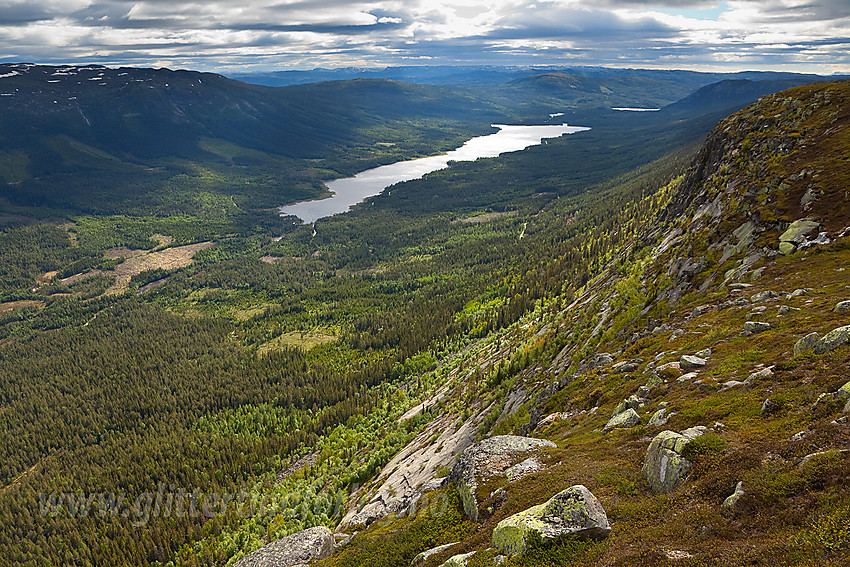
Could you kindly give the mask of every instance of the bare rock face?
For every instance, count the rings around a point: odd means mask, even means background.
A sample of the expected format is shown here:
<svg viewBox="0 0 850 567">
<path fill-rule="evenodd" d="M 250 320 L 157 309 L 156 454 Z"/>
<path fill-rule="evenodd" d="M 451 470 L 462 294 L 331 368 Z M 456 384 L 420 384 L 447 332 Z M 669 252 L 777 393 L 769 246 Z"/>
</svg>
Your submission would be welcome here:
<svg viewBox="0 0 850 567">
<path fill-rule="evenodd" d="M 519 436 L 506 435 L 488 438 L 465 449 L 449 475 L 449 481 L 456 484 L 463 503 L 465 513 L 472 521 L 478 521 L 478 503 L 476 495 L 477 488 L 482 481 L 503 473 L 518 461 L 517 456 L 537 448 L 546 447 L 556 447 L 551 441 Z"/>
<path fill-rule="evenodd" d="M 317 526 L 275 541 L 237 561 L 233 567 L 293 567 L 300 564 L 304 564 L 314 559 L 322 559 L 332 555 L 334 548 L 334 538 L 332 532 L 324 526 Z"/>
<path fill-rule="evenodd" d="M 579 539 L 604 539 L 610 534 L 611 530 L 605 511 L 594 495 L 584 485 L 575 485 L 554 496 L 545 503 L 531 508 L 502 520 L 493 531 L 492 538 L 493 547 L 510 556 L 518 555 L 526 552 L 528 537 L 535 531 L 544 541 L 551 541 L 563 536 L 573 536 Z"/>
</svg>

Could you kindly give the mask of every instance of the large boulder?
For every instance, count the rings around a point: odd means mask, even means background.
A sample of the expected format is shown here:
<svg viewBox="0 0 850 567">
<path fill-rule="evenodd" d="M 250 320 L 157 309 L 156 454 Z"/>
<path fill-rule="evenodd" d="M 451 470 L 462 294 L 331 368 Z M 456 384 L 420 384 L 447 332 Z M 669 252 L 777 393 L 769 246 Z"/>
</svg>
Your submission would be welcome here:
<svg viewBox="0 0 850 567">
<path fill-rule="evenodd" d="M 833 350 L 850 342 L 850 325 L 834 329 L 821 338 L 819 344 L 815 346 L 815 354 L 822 354 Z"/>
<path fill-rule="evenodd" d="M 547 440 L 518 436 L 506 435 L 488 438 L 465 449 L 449 474 L 449 481 L 456 483 L 467 517 L 473 521 L 478 521 L 479 510 L 476 494 L 479 484 L 487 479 L 502 474 L 519 460 L 518 456 L 534 449 L 545 447 L 557 447 L 553 442 Z"/>
<path fill-rule="evenodd" d="M 653 439 L 649 446 L 642 471 L 653 491 L 658 494 L 668 493 L 681 483 L 689 472 L 692 466 L 691 462 L 682 456 L 682 451 L 687 444 L 707 431 L 706 427 L 694 427 L 679 433 L 667 430 L 660 433 Z"/>
<path fill-rule="evenodd" d="M 258 550 L 253 552 L 236 562 L 233 567 L 292 567 L 296 565 L 305 564 L 314 559 L 322 559 L 330 556 L 334 549 L 334 538 L 332 532 L 324 526 L 318 526 L 297 533 L 275 541 Z"/>
<path fill-rule="evenodd" d="M 629 428 L 640 424 L 641 419 L 638 413 L 633 409 L 630 408 L 618 414 L 611 418 L 606 424 L 603 429 L 604 432 L 617 428 Z"/>
<path fill-rule="evenodd" d="M 582 539 L 603 539 L 609 535 L 611 530 L 605 511 L 594 495 L 583 485 L 575 485 L 557 494 L 545 503 L 531 508 L 502 520 L 492 532 L 492 546 L 509 556 L 519 555 L 526 551 L 529 537 L 533 533 L 537 533 L 544 541 L 551 540 L 564 536 L 572 536 Z"/>
</svg>

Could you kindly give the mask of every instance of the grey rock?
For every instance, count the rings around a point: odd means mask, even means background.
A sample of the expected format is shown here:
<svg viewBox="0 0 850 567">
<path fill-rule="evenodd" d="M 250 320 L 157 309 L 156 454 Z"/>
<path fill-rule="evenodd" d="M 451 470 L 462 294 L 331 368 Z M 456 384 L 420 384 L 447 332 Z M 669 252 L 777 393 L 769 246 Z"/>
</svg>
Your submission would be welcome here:
<svg viewBox="0 0 850 567">
<path fill-rule="evenodd" d="M 799 219 L 801 220 L 794 221 L 783 234 L 779 238 L 780 242 L 789 242 L 795 244 L 803 243 L 808 235 L 816 231 L 820 226 L 820 224 L 809 219 Z"/>
<path fill-rule="evenodd" d="M 761 407 L 760 414 L 761 416 L 769 415 L 775 412 L 779 407 L 777 403 L 773 401 L 769 398 L 764 400 L 764 401 Z"/>
<path fill-rule="evenodd" d="M 544 447 L 557 447 L 554 443 L 548 440 L 508 435 L 491 437 L 475 444 L 465 449 L 449 474 L 448 479 L 457 486 L 467 517 L 473 521 L 478 521 L 479 514 L 478 503 L 476 493 L 481 480 L 502 474 L 516 462 L 518 455 L 536 449 Z"/>
<path fill-rule="evenodd" d="M 636 426 L 641 422 L 641 418 L 634 409 L 630 408 L 625 411 L 611 418 L 602 430 L 606 432 L 612 429 L 619 428 L 628 428 Z"/>
<path fill-rule="evenodd" d="M 432 548 L 422 552 L 415 556 L 411 563 L 411 567 L 415 567 L 423 563 L 428 560 L 431 556 L 435 555 L 447 550 L 457 544 L 459 542 L 454 542 L 456 543 L 451 543 Z"/>
<path fill-rule="evenodd" d="M 706 427 L 694 427 L 678 433 L 673 431 L 663 431 L 654 437 L 648 448 L 642 471 L 653 491 L 657 494 L 669 493 L 686 478 L 693 464 L 681 454 L 687 444 L 707 431 Z"/>
<path fill-rule="evenodd" d="M 736 380 L 729 380 L 731 381 L 724 382 L 721 386 L 721 391 L 740 386 L 747 385 L 747 382 L 740 381 Z"/>
<path fill-rule="evenodd" d="M 797 441 L 801 440 L 807 435 L 807 431 L 804 430 L 797 433 L 790 437 L 789 441 Z"/>
<path fill-rule="evenodd" d="M 418 507 L 420 501 L 425 493 L 438 490 L 444 486 L 447 479 L 445 477 L 430 480 L 419 487 L 403 504 L 403 506 L 397 514 L 398 519 L 408 516 L 414 516 Z"/>
<path fill-rule="evenodd" d="M 505 471 L 505 475 L 510 482 L 513 482 L 535 472 L 542 470 L 543 466 L 536 458 L 531 457 L 509 468 Z"/>
<path fill-rule="evenodd" d="M 677 377 L 677 382 L 680 383 L 695 379 L 698 375 L 698 373 L 696 372 L 691 372 L 684 374 L 678 378 Z"/>
<path fill-rule="evenodd" d="M 779 314 L 781 315 L 796 311 L 800 311 L 800 309 L 784 305 L 779 306 Z"/>
<path fill-rule="evenodd" d="M 767 378 L 773 375 L 772 367 L 768 367 L 761 370 L 751 373 L 748 377 L 745 382 L 750 383 L 756 380 Z"/>
<path fill-rule="evenodd" d="M 611 530 L 605 511 L 594 495 L 584 485 L 575 485 L 557 494 L 545 503 L 528 509 L 502 520 L 492 532 L 492 546 L 508 556 L 515 556 L 526 552 L 528 538 L 535 532 L 544 541 L 552 541 L 564 536 L 571 536 L 581 539 L 604 539 L 610 534 Z"/>
<path fill-rule="evenodd" d="M 668 420 L 666 416 L 666 407 L 658 410 L 653 414 L 648 423 L 648 426 L 653 427 L 660 427 L 666 424 Z"/>
<path fill-rule="evenodd" d="M 322 559 L 330 556 L 334 549 L 334 537 L 331 531 L 323 526 L 317 526 L 275 541 L 258 550 L 247 555 L 235 563 L 233 567 L 293 567 L 299 564 L 303 564 L 315 559 Z"/>
<path fill-rule="evenodd" d="M 612 372 L 617 373 L 621 373 L 632 372 L 638 369 L 638 365 L 630 361 L 624 361 L 614 364 L 611 368 Z"/>
<path fill-rule="evenodd" d="M 819 334 L 816 331 L 801 338 L 795 343 L 793 351 L 795 357 L 803 353 L 817 350 L 821 342 Z"/>
<path fill-rule="evenodd" d="M 850 324 L 833 330 L 826 334 L 815 347 L 814 350 L 816 354 L 822 354 L 833 350 L 850 342 Z"/>
<path fill-rule="evenodd" d="M 683 355 L 680 359 L 680 369 L 686 371 L 693 370 L 704 367 L 707 363 L 706 360 L 697 356 L 687 355 Z"/>
<path fill-rule="evenodd" d="M 787 295 L 786 299 L 794 299 L 794 298 L 802 296 L 806 294 L 808 290 L 804 289 L 796 289 Z"/>
<path fill-rule="evenodd" d="M 833 311 L 838 312 L 843 311 L 850 310 L 850 300 L 845 300 L 847 301 L 842 301 L 837 304 L 833 310 Z"/>
<path fill-rule="evenodd" d="M 729 509 L 734 508 L 738 501 L 745 493 L 743 489 L 743 482 L 739 481 L 736 486 L 733 494 L 727 497 L 722 504 L 721 508 L 725 509 Z"/>
<path fill-rule="evenodd" d="M 710 357 L 712 353 L 712 349 L 710 348 L 706 348 L 695 353 L 695 356 L 706 360 Z"/>
<path fill-rule="evenodd" d="M 833 394 L 834 399 L 840 404 L 843 404 L 850 400 L 850 382 L 847 382 Z"/>
<path fill-rule="evenodd" d="M 756 303 L 772 299 L 779 298 L 781 295 L 771 290 L 767 290 L 753 295 L 750 299 L 751 303 Z"/>
<path fill-rule="evenodd" d="M 456 555 L 450 558 L 440 566 L 443 567 L 466 567 L 470 558 L 475 554 L 475 551 L 463 554 Z"/>
<path fill-rule="evenodd" d="M 763 332 L 771 329 L 771 325 L 767 322 L 753 321 L 746 321 L 744 327 L 744 331 L 750 333 L 755 334 Z"/>
</svg>

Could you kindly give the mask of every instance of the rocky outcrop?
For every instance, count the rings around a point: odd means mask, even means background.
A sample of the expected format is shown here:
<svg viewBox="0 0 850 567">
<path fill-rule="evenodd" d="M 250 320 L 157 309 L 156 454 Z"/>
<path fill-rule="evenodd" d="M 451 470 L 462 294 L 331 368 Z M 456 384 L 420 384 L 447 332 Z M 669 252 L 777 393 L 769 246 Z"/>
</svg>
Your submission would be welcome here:
<svg viewBox="0 0 850 567">
<path fill-rule="evenodd" d="M 649 446 L 642 471 L 653 491 L 658 494 L 668 493 L 678 486 L 686 477 L 692 467 L 692 463 L 682 455 L 683 448 L 691 441 L 706 432 L 707 428 L 703 427 L 694 427 L 678 433 L 673 431 L 663 431 L 654 438 Z"/>
<path fill-rule="evenodd" d="M 237 561 L 233 567 L 293 567 L 301 564 L 305 564 L 314 559 L 322 559 L 332 555 L 334 548 L 334 538 L 332 532 L 324 526 L 317 526 L 275 541 Z"/>
<path fill-rule="evenodd" d="M 518 456 L 534 449 L 545 447 L 556 447 L 551 441 L 526 437 L 508 435 L 504 436 L 495 436 L 475 444 L 465 449 L 449 475 L 449 481 L 456 484 L 463 503 L 465 513 L 472 521 L 478 521 L 479 510 L 476 492 L 480 483 L 487 479 L 503 473 L 509 468 L 516 463 Z"/>
<path fill-rule="evenodd" d="M 564 536 L 572 536 L 582 539 L 603 539 L 610 534 L 611 529 L 603 507 L 592 493 L 583 485 L 575 485 L 554 496 L 545 503 L 531 508 L 502 520 L 492 532 L 492 546 L 511 557 L 526 552 L 529 536 L 535 532 L 545 541 L 551 541 Z"/>
</svg>

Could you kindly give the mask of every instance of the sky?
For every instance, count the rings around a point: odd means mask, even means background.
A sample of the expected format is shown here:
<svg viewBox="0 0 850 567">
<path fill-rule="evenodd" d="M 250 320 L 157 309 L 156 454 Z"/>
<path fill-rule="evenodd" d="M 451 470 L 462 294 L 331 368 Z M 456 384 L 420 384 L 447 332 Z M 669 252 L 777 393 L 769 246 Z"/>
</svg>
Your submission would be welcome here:
<svg viewBox="0 0 850 567">
<path fill-rule="evenodd" d="M 341 0 L 0 0 L 0 62 L 20 62 L 178 68 L 227 73 L 297 69 L 415 65 L 598 65 L 618 67 L 685 69 L 718 71 L 753 70 L 782 70 L 825 74 L 850 73 L 850 0 L 728 0 L 723 2 L 680 0 L 596 0 L 592 6 L 585 0 L 381 0 L 373 2 Z"/>
</svg>

